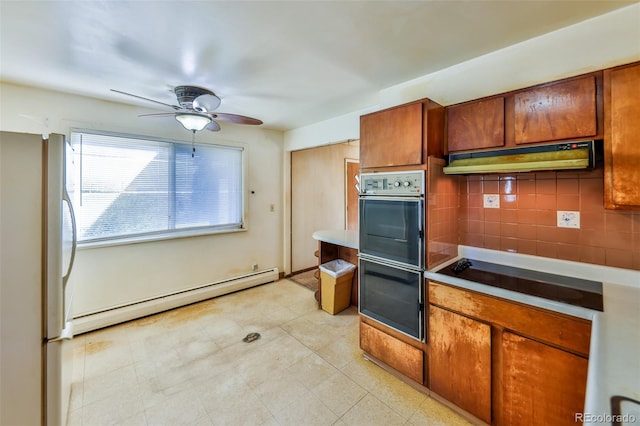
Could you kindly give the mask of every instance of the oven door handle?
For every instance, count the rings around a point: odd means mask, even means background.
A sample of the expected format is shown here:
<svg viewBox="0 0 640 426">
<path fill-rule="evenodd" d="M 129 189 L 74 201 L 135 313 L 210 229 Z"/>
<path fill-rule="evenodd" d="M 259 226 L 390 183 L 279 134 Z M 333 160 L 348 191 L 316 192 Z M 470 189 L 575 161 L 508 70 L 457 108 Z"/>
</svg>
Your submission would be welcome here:
<svg viewBox="0 0 640 426">
<path fill-rule="evenodd" d="M 385 266 L 409 272 L 417 273 L 422 274 L 424 270 L 420 267 L 416 266 L 409 266 L 385 259 L 361 253 L 359 253 L 358 256 L 361 260 L 370 262 L 376 264 Z"/>
<path fill-rule="evenodd" d="M 409 201 L 418 202 L 423 199 L 423 195 L 399 196 L 388 196 L 372 195 L 360 194 L 359 198 L 364 201 L 369 200 L 395 201 Z"/>
</svg>

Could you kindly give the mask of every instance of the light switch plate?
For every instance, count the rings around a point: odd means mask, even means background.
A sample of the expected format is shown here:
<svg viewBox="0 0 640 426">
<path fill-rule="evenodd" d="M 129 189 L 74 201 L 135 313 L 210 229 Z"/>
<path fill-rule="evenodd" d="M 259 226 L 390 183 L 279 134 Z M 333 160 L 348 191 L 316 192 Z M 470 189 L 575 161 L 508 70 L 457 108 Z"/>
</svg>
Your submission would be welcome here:
<svg viewBox="0 0 640 426">
<path fill-rule="evenodd" d="M 557 227 L 580 229 L 580 212 L 576 211 L 557 211 Z"/>
<path fill-rule="evenodd" d="M 500 206 L 500 198 L 498 194 L 483 194 L 483 207 L 486 208 L 499 208 Z"/>
</svg>

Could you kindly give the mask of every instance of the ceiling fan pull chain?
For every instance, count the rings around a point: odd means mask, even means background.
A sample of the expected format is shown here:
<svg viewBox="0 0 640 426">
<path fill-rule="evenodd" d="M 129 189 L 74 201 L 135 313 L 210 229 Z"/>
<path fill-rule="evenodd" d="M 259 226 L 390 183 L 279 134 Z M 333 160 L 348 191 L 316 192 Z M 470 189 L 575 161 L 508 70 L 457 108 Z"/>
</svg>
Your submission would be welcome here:
<svg viewBox="0 0 640 426">
<path fill-rule="evenodd" d="M 192 158 L 194 158 L 195 154 L 195 135 L 196 131 L 194 130 L 192 130 Z"/>
</svg>

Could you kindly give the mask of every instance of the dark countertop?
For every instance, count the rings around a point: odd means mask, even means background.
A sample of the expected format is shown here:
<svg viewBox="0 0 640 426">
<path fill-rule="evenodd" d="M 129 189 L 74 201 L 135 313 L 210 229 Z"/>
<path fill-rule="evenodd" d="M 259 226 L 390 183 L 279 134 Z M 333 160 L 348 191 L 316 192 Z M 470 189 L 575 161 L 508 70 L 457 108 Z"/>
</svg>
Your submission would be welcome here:
<svg viewBox="0 0 640 426">
<path fill-rule="evenodd" d="M 453 277 L 484 284 L 525 294 L 561 302 L 572 305 L 595 310 L 603 311 L 602 283 L 568 276 L 547 273 L 505 265 L 486 262 L 473 259 L 469 259 L 472 265 L 459 272 L 455 272 L 452 265 L 448 265 L 437 270 L 435 272 Z"/>
</svg>

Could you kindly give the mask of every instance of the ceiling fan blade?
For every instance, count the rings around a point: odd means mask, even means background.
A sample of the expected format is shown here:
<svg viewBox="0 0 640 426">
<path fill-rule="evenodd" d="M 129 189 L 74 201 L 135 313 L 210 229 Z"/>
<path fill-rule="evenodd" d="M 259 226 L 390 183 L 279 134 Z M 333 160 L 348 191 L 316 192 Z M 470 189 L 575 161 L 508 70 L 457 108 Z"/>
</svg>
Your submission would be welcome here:
<svg viewBox="0 0 640 426">
<path fill-rule="evenodd" d="M 211 121 L 205 128 L 205 129 L 213 132 L 220 131 L 221 129 L 220 125 L 216 122 L 215 121 Z"/>
<path fill-rule="evenodd" d="M 238 124 L 259 125 L 264 124 L 261 120 L 253 118 L 235 114 L 221 113 L 210 113 L 212 118 L 230 122 Z"/>
<path fill-rule="evenodd" d="M 166 113 L 153 113 L 141 114 L 137 116 L 140 117 L 150 117 L 148 116 L 154 117 L 152 116 L 159 117 L 167 117 L 171 116 L 172 117 L 176 115 L 176 113 L 170 112 Z"/>
<path fill-rule="evenodd" d="M 193 108 L 197 111 L 204 112 L 211 112 L 218 108 L 221 102 L 220 98 L 214 94 L 205 94 L 198 96 L 193 100 L 192 104 Z"/>
<path fill-rule="evenodd" d="M 155 100 L 144 97 L 137 95 L 121 91 L 114 89 L 110 89 L 111 91 L 129 96 L 144 100 L 162 105 L 167 106 L 176 110 L 180 110 L 182 108 L 181 107 L 174 105 L 169 104 Z"/>
</svg>

